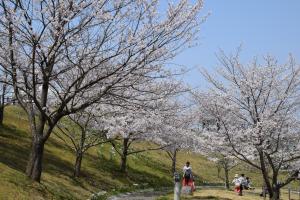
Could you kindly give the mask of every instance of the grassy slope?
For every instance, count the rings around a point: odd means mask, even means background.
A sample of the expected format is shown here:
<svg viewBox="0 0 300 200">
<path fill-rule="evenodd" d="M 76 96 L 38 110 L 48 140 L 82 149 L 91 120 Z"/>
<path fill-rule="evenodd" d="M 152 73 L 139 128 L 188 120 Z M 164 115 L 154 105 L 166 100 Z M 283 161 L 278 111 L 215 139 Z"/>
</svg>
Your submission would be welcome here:
<svg viewBox="0 0 300 200">
<path fill-rule="evenodd" d="M 73 179 L 72 176 L 73 163 L 75 158 L 71 151 L 65 147 L 63 143 L 59 139 L 52 135 L 46 144 L 42 177 L 41 184 L 31 182 L 24 174 L 30 147 L 30 138 L 28 122 L 24 113 L 20 108 L 13 106 L 6 107 L 4 126 L 0 128 L 0 199 L 86 199 L 93 193 L 103 190 L 111 191 L 113 190 L 122 191 L 132 189 L 134 183 L 142 184 L 147 183 L 147 187 L 159 187 L 172 185 L 172 178 L 170 174 L 171 161 L 163 151 L 153 151 L 135 155 L 130 157 L 128 163 L 129 168 L 127 177 L 118 172 L 119 160 L 116 156 L 112 160 L 109 152 L 110 146 L 108 145 L 101 146 L 101 152 L 99 155 L 99 148 L 93 148 L 85 155 L 82 165 L 83 176 L 78 179 Z M 205 159 L 200 155 L 183 152 L 178 155 L 178 167 L 180 171 L 187 159 L 192 163 L 194 173 L 199 177 L 197 181 L 204 182 L 221 182 L 216 175 L 216 168 L 213 163 Z M 254 181 L 258 183 L 257 175 L 253 172 L 249 172 L 251 177 L 254 177 Z M 148 143 L 143 143 L 135 146 L 138 148 Z M 234 172 L 238 174 L 239 170 Z"/>
</svg>

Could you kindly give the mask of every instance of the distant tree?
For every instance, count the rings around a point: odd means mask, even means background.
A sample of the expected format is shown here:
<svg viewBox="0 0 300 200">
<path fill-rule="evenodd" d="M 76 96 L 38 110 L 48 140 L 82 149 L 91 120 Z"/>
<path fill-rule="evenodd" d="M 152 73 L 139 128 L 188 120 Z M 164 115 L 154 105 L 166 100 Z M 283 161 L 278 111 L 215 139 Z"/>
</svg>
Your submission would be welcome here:
<svg viewBox="0 0 300 200">
<path fill-rule="evenodd" d="M 9 82 L 19 103 L 28 115 L 32 136 L 31 152 L 26 169 L 26 174 L 32 179 L 39 182 L 41 178 L 44 149 L 45 144 L 59 120 L 65 116 L 81 111 L 93 104 L 105 101 L 112 97 L 116 98 L 119 91 L 125 92 L 134 83 L 139 82 L 142 77 L 150 77 L 154 75 L 160 77 L 164 76 L 164 63 L 190 45 L 197 38 L 198 26 L 202 21 L 199 17 L 199 12 L 202 7 L 202 0 L 199 0 L 192 4 L 185 0 L 181 0 L 174 4 L 170 3 L 164 15 L 158 12 L 159 4 L 157 0 L 125 0 L 119 1 L 79 0 L 70 0 L 66 1 L 54 0 L 35 1 L 31 0 L 6 1 L 2 0 L 0 4 L 0 61 L 1 65 L 9 75 Z"/>
<path fill-rule="evenodd" d="M 101 111 L 98 113 L 94 111 L 95 107 L 91 107 L 83 111 L 72 114 L 66 117 L 60 122 L 58 123 L 57 127 L 59 131 L 55 131 L 56 136 L 65 142 L 66 146 L 70 148 L 74 152 L 75 156 L 74 170 L 73 177 L 79 177 L 81 172 L 81 165 L 83 157 L 86 151 L 95 146 L 109 142 L 109 141 L 106 137 L 106 131 L 103 124 L 98 120 L 100 117 L 94 114 L 101 114 Z"/>
<path fill-rule="evenodd" d="M 165 150 L 172 162 L 172 167 L 171 169 L 173 175 L 176 171 L 177 158 L 178 152 L 184 150 L 191 151 L 195 150 L 195 144 L 196 136 L 193 127 L 196 117 L 195 119 L 194 113 L 190 110 L 186 108 L 186 105 L 182 105 L 178 104 L 168 113 L 164 116 L 163 114 L 162 125 L 160 129 L 161 133 L 161 140 L 166 142 L 170 144 L 170 146 L 166 147 Z"/>
<path fill-rule="evenodd" d="M 186 90 L 180 82 L 165 78 L 164 80 L 148 78 L 143 78 L 145 79 L 143 83 L 138 85 L 133 85 L 134 89 L 127 93 L 131 97 L 129 102 L 126 98 L 122 98 L 110 105 L 109 109 L 113 111 L 112 114 L 104 116 L 104 124 L 106 125 L 108 132 L 108 138 L 116 139 L 110 142 L 121 159 L 120 171 L 126 172 L 127 157 L 134 154 L 141 153 L 146 151 L 163 149 L 171 143 L 163 138 L 166 134 L 160 130 L 165 126 L 163 118 L 166 116 L 170 116 L 176 109 L 177 104 L 170 104 L 171 100 Z M 156 147 L 151 145 L 137 150 L 133 148 L 132 144 L 142 141 L 148 141 L 156 144 Z M 126 96 L 123 93 L 121 96 Z M 117 142 L 118 139 L 121 142 Z"/>
<path fill-rule="evenodd" d="M 167 154 L 171 160 L 172 162 L 172 164 L 171 171 L 173 175 L 176 171 L 177 155 L 177 153 L 181 150 L 175 145 L 170 146 L 172 147 L 166 148 L 166 150 Z"/>
<path fill-rule="evenodd" d="M 123 113 L 119 113 L 108 120 L 111 122 L 105 121 L 108 122 L 108 138 L 113 138 L 116 140 L 112 140 L 111 143 L 117 153 L 121 157 L 120 170 L 123 173 L 127 171 L 127 160 L 128 156 L 148 151 L 164 149 L 166 145 L 160 146 L 159 141 L 159 133 L 155 130 L 157 125 L 159 125 L 159 117 L 155 113 L 150 111 L 135 110 L 128 110 Z M 157 142 L 156 146 L 148 147 L 150 146 L 145 146 L 141 149 L 136 149 L 132 147 L 132 144 L 142 141 L 145 142 L 147 141 L 152 142 Z M 121 142 L 116 143 L 118 139 Z"/>
<path fill-rule="evenodd" d="M 221 145 L 229 147 L 227 153 L 261 171 L 264 180 L 270 196 L 270 200 L 279 200 L 280 189 L 288 184 L 297 177 L 299 172 L 300 146 L 299 136 L 300 130 L 299 124 L 300 100 L 300 66 L 296 64 L 292 56 L 287 64 L 279 65 L 275 59 L 271 57 L 265 57 L 265 64 L 259 64 L 256 59 L 244 66 L 240 61 L 238 55 L 227 56 L 222 53 L 219 58 L 223 66 L 218 72 L 218 76 L 204 72 L 207 79 L 213 86 L 209 93 L 201 93 L 197 95 L 198 104 L 202 111 L 202 115 L 216 121 L 216 123 L 210 125 L 208 136 L 212 137 L 216 145 Z M 288 177 L 284 180 L 280 180 L 279 174 L 282 169 L 289 172 Z"/>
<path fill-rule="evenodd" d="M 211 117 L 211 115 L 207 113 L 205 107 L 200 107 L 197 112 L 198 114 L 197 118 L 201 124 L 197 130 L 197 134 L 198 146 L 197 150 L 205 156 L 216 164 L 218 172 L 218 177 L 224 181 L 225 187 L 228 191 L 230 188 L 229 172 L 240 163 L 238 161 L 235 157 L 228 153 L 231 151 L 231 148 L 227 146 L 224 142 L 214 135 L 209 132 L 212 131 L 220 131 L 221 128 L 218 121 Z M 224 177 L 221 176 L 220 173 L 223 169 L 224 173 Z M 195 94 L 196 100 L 199 104 L 199 98 Z M 205 99 L 208 100 L 210 99 Z"/>
<path fill-rule="evenodd" d="M 229 172 L 239 164 L 240 163 L 236 161 L 238 160 L 229 156 L 227 156 L 223 154 L 217 154 L 217 155 L 209 157 L 210 159 L 211 160 L 215 162 L 217 166 L 218 170 L 218 178 L 222 179 L 224 181 L 225 187 L 228 190 L 230 190 L 230 185 Z M 220 170 L 221 168 L 224 172 L 224 176 L 222 177 L 220 174 Z"/>
</svg>

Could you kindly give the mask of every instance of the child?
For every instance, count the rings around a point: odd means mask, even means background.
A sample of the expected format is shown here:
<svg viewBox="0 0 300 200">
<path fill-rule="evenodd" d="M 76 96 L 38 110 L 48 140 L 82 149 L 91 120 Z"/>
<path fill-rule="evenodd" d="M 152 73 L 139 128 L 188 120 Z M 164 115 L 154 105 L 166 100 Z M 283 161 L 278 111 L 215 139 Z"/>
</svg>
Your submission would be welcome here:
<svg viewBox="0 0 300 200">
<path fill-rule="evenodd" d="M 232 182 L 234 184 L 235 188 L 235 192 L 239 194 L 240 193 L 240 189 L 241 183 L 239 177 L 238 173 L 237 175 L 236 173 L 235 176 Z"/>
</svg>

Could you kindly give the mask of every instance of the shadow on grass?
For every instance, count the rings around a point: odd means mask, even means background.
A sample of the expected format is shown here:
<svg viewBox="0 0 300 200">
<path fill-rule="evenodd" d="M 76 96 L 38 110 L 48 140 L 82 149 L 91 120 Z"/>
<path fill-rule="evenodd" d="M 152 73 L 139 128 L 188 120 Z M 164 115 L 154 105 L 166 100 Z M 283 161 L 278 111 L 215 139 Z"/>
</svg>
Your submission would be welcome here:
<svg viewBox="0 0 300 200">
<path fill-rule="evenodd" d="M 50 145 L 56 148 L 62 149 L 68 151 L 69 151 L 69 148 L 62 142 L 58 142 L 59 138 L 58 140 L 53 138 L 53 137 L 57 137 L 52 133 L 50 137 L 47 141 L 47 143 L 46 141 L 47 145 Z"/>
<path fill-rule="evenodd" d="M 4 126 L 0 128 L 0 153 L 1 151 L 0 161 L 11 168 L 25 173 L 26 166 L 30 151 L 30 143 L 31 139 L 27 133 L 10 126 Z M 92 167 L 98 170 L 110 174 L 111 179 L 119 179 L 121 182 L 130 184 L 131 183 L 144 183 L 147 179 L 147 183 L 151 186 L 154 186 L 159 183 L 159 185 L 168 185 L 172 184 L 171 182 L 152 174 L 147 173 L 142 170 L 138 170 L 128 166 L 128 173 L 124 174 L 118 171 L 119 165 L 118 161 L 101 158 L 86 153 L 83 159 L 87 159 L 90 164 L 91 162 Z M 54 174 L 59 173 L 67 176 L 71 176 L 73 172 L 73 163 L 68 162 L 63 160 L 59 157 L 52 154 L 45 150 L 44 159 L 44 170 L 50 174 Z M 168 167 L 162 167 L 160 163 L 152 159 L 147 158 L 143 156 L 138 157 L 139 162 L 143 162 L 147 166 L 163 172 L 168 173 Z M 45 145 L 50 145 L 60 149 L 66 149 L 66 147 L 53 139 L 50 138 Z M 89 174 L 83 171 L 83 177 L 87 176 L 94 177 L 94 174 Z M 113 184 L 109 186 L 113 189 Z"/>
<path fill-rule="evenodd" d="M 111 160 L 104 157 L 99 158 L 99 157 L 92 155 L 88 154 L 84 157 L 92 168 L 97 169 L 103 174 L 101 175 L 97 174 L 89 174 L 92 173 L 87 171 L 83 172 L 84 178 L 92 185 L 99 188 L 105 190 L 109 190 L 113 189 L 120 190 L 133 189 L 154 188 L 169 187 L 173 185 L 172 178 L 168 179 L 159 175 L 148 172 L 142 169 L 138 169 L 128 166 L 127 169 L 127 173 L 123 173 L 119 171 L 119 162 L 115 160 Z M 143 159 L 149 159 L 145 166 L 155 169 L 155 171 L 164 171 L 168 172 L 167 167 L 162 167 L 160 162 L 149 158 L 141 158 L 140 161 L 144 163 Z M 116 185 L 116 182 L 121 183 L 125 188 L 118 188 L 118 185 Z M 111 180 L 107 180 L 108 176 Z M 93 176 L 93 179 L 88 178 Z M 132 185 L 137 183 L 137 186 Z"/>
<path fill-rule="evenodd" d="M 57 182 L 53 183 L 54 182 L 45 181 L 45 182 L 40 183 L 38 188 L 35 188 L 42 194 L 44 198 L 49 199 L 72 200 L 74 200 L 74 195 L 72 191 L 68 191 L 66 190 L 67 186 L 61 183 Z"/>
<path fill-rule="evenodd" d="M 12 127 L 7 126 L 3 125 L 5 126 L 0 127 L 0 151 L 1 155 L 0 158 L 0 162 L 8 166 L 13 169 L 23 172 L 25 172 L 26 163 L 29 155 L 28 153 L 30 139 L 27 137 L 25 137 L 27 134 Z"/>
<path fill-rule="evenodd" d="M 4 137 L 8 139 L 17 139 L 21 137 L 29 139 L 29 137 L 28 133 L 22 130 L 16 129 L 18 128 L 13 125 L 9 125 L 9 126 L 5 124 L 0 126 L 0 136 L 3 137 Z"/>
<path fill-rule="evenodd" d="M 24 173 L 26 169 L 27 162 L 29 157 L 30 151 L 31 140 L 28 134 L 25 132 L 9 126 L 2 126 L 0 129 L 0 162 L 8 166 L 13 169 L 20 171 Z M 60 173 L 69 176 L 72 174 L 73 169 L 71 164 L 50 153 L 46 150 L 45 150 L 43 162 L 44 168 L 46 172 L 52 173 Z M 56 142 L 50 139 L 48 140 L 51 145 L 57 144 L 54 146 L 60 149 L 62 145 L 60 145 Z M 47 142 L 46 145 L 50 145 Z"/>
<path fill-rule="evenodd" d="M 43 166 L 44 171 L 54 175 L 62 175 L 69 176 L 71 177 L 73 173 L 73 168 L 72 163 L 66 161 L 59 158 L 59 157 L 49 153 L 50 152 L 45 152 L 44 157 L 44 168 Z"/>
<path fill-rule="evenodd" d="M 87 153 L 83 156 L 82 176 L 78 179 L 72 178 L 73 170 L 73 163 L 64 158 L 64 156 L 71 156 L 75 159 L 69 150 L 61 143 L 53 138 L 51 138 L 47 141 L 46 146 L 51 147 L 51 150 L 48 148 L 45 149 L 43 161 L 43 172 L 47 172 L 49 174 L 59 178 L 68 179 L 67 181 L 72 181 L 74 185 L 82 187 L 91 192 L 91 190 L 113 190 L 122 191 L 147 188 L 151 187 L 156 188 L 173 186 L 173 183 L 169 167 L 161 164 L 158 160 L 142 154 L 138 156 L 128 157 L 131 161 L 127 174 L 124 174 L 119 171 L 119 162 L 116 160 L 112 160 Z M 26 167 L 30 151 L 31 137 L 27 132 L 10 125 L 5 125 L 0 128 L 0 162 L 7 166 L 24 174 Z M 73 195 L 71 191 L 59 192 L 67 188 L 66 183 L 53 181 L 57 179 L 44 179 L 44 181 L 42 176 L 42 184 L 36 187 L 36 188 L 41 194 L 55 196 L 55 199 L 71 199 Z M 170 173 L 170 177 L 162 176 Z M 139 186 L 133 186 L 134 182 Z M 13 177 L 9 178 L 12 182 Z M 54 153 L 50 152 L 55 149 Z M 55 150 L 59 148 L 59 152 Z M 65 151 L 66 155 L 62 155 Z M 22 185 L 23 189 L 26 185 Z"/>
</svg>

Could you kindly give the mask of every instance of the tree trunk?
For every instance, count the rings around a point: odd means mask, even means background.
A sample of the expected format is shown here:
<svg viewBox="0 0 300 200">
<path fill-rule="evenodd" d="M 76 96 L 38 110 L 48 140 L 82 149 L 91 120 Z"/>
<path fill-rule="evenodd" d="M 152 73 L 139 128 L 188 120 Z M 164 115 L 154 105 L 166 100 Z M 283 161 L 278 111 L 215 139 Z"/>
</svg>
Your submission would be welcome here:
<svg viewBox="0 0 300 200">
<path fill-rule="evenodd" d="M 223 177 L 221 177 L 220 172 L 221 174 L 222 166 L 219 164 L 217 164 L 216 168 L 217 166 L 217 177 L 223 180 Z"/>
<path fill-rule="evenodd" d="M 173 153 L 172 164 L 172 173 L 174 174 L 176 172 L 176 168 L 177 154 L 177 150 L 175 149 Z"/>
<path fill-rule="evenodd" d="M 33 138 L 32 142 L 31 151 L 27 165 L 26 172 L 27 176 L 31 178 L 31 179 L 35 181 L 40 182 L 42 170 L 42 163 L 44 148 L 44 144 L 45 144 L 44 140 L 41 139 L 34 135 Z"/>
<path fill-rule="evenodd" d="M 271 193 L 270 195 L 270 200 L 280 200 L 280 187 L 277 185 L 273 187 L 272 195 Z"/>
<path fill-rule="evenodd" d="M 74 167 L 74 171 L 73 176 L 75 177 L 79 177 L 80 175 L 81 170 L 81 166 L 83 154 L 82 152 L 78 152 L 76 155 L 76 159 Z"/>
<path fill-rule="evenodd" d="M 127 160 L 128 150 L 128 146 L 129 138 L 124 138 L 123 141 L 123 148 L 122 152 L 121 159 L 120 171 L 124 173 L 127 171 L 127 166 L 126 168 Z"/>
<path fill-rule="evenodd" d="M 225 178 L 225 188 L 228 190 L 230 190 L 229 181 L 229 172 L 228 168 L 224 168 Z"/>
<path fill-rule="evenodd" d="M 0 126 L 4 125 L 3 124 L 4 114 L 4 105 L 0 105 Z"/>
<path fill-rule="evenodd" d="M 267 168 L 265 164 L 264 157 L 264 153 L 261 151 L 259 151 L 259 154 L 261 169 L 264 181 L 270 197 L 270 199 L 273 198 L 273 190 L 271 184 L 269 180 L 268 172 Z"/>
<path fill-rule="evenodd" d="M 56 124 L 48 125 L 46 128 L 46 122 L 45 118 L 34 113 L 33 109 L 33 105 L 31 103 L 30 113 L 28 117 L 29 117 L 30 124 L 31 128 L 32 138 L 31 152 L 27 164 L 26 173 L 28 177 L 35 181 L 40 182 L 42 170 L 42 164 L 44 151 L 44 147 L 45 143 L 49 137 L 55 125 Z"/>
<path fill-rule="evenodd" d="M 5 103 L 8 101 L 5 101 L 6 91 L 7 85 L 5 83 L 1 83 L 3 84 L 2 87 L 1 101 L 0 106 L 0 126 L 4 125 L 3 124 L 4 114 Z M 7 72 L 5 75 L 5 78 L 7 78 L 8 74 L 7 76 Z"/>
<path fill-rule="evenodd" d="M 120 171 L 124 173 L 127 171 L 126 165 L 127 163 L 127 156 L 123 155 L 122 154 L 121 161 Z"/>
</svg>

